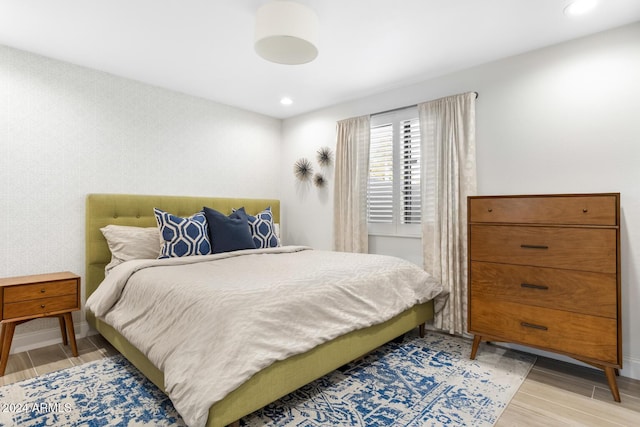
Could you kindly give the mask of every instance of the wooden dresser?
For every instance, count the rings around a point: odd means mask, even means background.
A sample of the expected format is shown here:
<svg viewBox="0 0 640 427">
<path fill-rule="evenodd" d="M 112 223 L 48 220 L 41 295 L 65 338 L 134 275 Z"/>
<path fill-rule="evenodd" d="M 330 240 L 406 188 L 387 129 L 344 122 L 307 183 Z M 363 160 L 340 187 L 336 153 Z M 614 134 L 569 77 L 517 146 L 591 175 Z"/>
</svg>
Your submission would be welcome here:
<svg viewBox="0 0 640 427">
<path fill-rule="evenodd" d="M 516 343 L 566 355 L 604 370 L 614 399 L 620 401 L 616 378 L 622 365 L 620 267 L 620 193 L 601 194 L 500 196 L 477 196 L 468 198 L 469 246 L 469 279 L 468 330 L 474 337 L 471 359 L 475 358 L 481 340 Z"/>
</svg>

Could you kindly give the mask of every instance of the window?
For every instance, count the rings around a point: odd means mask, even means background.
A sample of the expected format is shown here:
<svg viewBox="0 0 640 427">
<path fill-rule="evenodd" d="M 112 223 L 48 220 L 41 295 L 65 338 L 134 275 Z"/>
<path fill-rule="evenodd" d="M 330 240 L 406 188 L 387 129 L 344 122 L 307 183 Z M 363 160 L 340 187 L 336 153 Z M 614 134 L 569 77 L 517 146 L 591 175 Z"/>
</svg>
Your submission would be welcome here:
<svg viewBox="0 0 640 427">
<path fill-rule="evenodd" d="M 420 131 L 417 110 L 415 107 L 378 115 L 371 117 L 370 158 L 367 197 L 367 217 L 370 234 L 403 235 L 420 235 L 421 221 L 420 167 Z"/>
</svg>

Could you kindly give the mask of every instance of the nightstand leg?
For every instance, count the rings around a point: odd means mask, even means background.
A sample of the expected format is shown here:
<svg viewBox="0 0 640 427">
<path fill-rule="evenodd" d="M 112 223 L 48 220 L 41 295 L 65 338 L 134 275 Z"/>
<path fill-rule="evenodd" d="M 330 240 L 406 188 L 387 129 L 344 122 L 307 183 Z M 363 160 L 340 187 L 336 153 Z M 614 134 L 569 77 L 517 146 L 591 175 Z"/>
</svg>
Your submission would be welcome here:
<svg viewBox="0 0 640 427">
<path fill-rule="evenodd" d="M 61 315 L 58 317 L 59 321 L 59 327 L 60 325 L 62 339 L 63 345 L 68 345 L 67 332 L 66 334 L 65 321 L 63 315 Z"/>
<path fill-rule="evenodd" d="M 476 335 L 475 334 L 471 352 L 470 359 L 473 360 L 475 359 L 478 348 L 481 341 L 481 337 L 480 335 Z"/>
<path fill-rule="evenodd" d="M 3 345 L 5 333 L 5 323 L 3 323 L 1 324 L 0 341 L 0 356 L 2 353 Z"/>
<path fill-rule="evenodd" d="M 67 335 L 71 346 L 72 353 L 74 357 L 78 357 L 78 353 L 74 329 L 72 316 L 70 312 L 64 314 L 64 322 L 66 326 Z"/>
<path fill-rule="evenodd" d="M 0 357 L 0 376 L 3 376 L 5 372 L 7 364 L 12 341 L 15 329 L 16 323 L 12 322 L 2 324 L 2 351 Z"/>
</svg>

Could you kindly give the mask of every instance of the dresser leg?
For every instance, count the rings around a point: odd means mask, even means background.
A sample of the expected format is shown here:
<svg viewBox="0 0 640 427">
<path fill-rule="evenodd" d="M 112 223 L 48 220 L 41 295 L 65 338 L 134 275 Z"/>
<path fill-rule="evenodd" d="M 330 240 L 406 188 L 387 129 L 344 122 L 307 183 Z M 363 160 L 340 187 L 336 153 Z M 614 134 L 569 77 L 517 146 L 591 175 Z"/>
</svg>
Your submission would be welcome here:
<svg viewBox="0 0 640 427">
<path fill-rule="evenodd" d="M 74 357 L 78 357 L 78 352 L 76 343 L 76 339 L 74 329 L 72 315 L 69 311 L 68 313 L 64 313 L 64 322 L 66 326 L 66 330 L 67 334 L 71 347 L 72 353 Z"/>
<path fill-rule="evenodd" d="M 481 341 L 481 337 L 480 335 L 476 335 L 475 334 L 471 352 L 470 359 L 473 360 L 475 359 L 478 348 Z"/>
<path fill-rule="evenodd" d="M 0 357 L 0 376 L 3 376 L 5 372 L 7 364 L 12 341 L 15 329 L 16 323 L 12 322 L 7 323 L 3 323 L 1 335 L 2 335 L 2 351 Z"/>
<path fill-rule="evenodd" d="M 617 403 L 621 401 L 617 384 L 615 369 L 610 367 L 606 367 L 604 368 L 608 383 L 610 389 L 614 399 Z"/>
</svg>

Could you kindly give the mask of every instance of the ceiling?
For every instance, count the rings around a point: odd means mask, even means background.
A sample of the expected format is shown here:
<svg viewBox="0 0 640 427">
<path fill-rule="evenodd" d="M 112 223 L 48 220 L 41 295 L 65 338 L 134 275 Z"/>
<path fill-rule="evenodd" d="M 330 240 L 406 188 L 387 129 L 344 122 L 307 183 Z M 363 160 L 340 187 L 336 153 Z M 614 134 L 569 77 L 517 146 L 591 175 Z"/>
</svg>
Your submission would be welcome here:
<svg viewBox="0 0 640 427">
<path fill-rule="evenodd" d="M 253 44 L 255 11 L 268 0 L 0 0 L 0 43 L 9 46 L 278 118 L 284 118 L 442 75 L 473 66 L 634 22 L 640 21 L 640 0 L 600 0 L 596 9 L 589 15 L 570 18 L 562 13 L 569 0 L 297 0 L 316 10 L 320 21 L 320 53 L 315 61 L 302 65 L 281 65 L 267 62 L 254 53 Z M 293 98 L 293 105 L 284 106 L 278 101 L 285 96 Z"/>
</svg>

